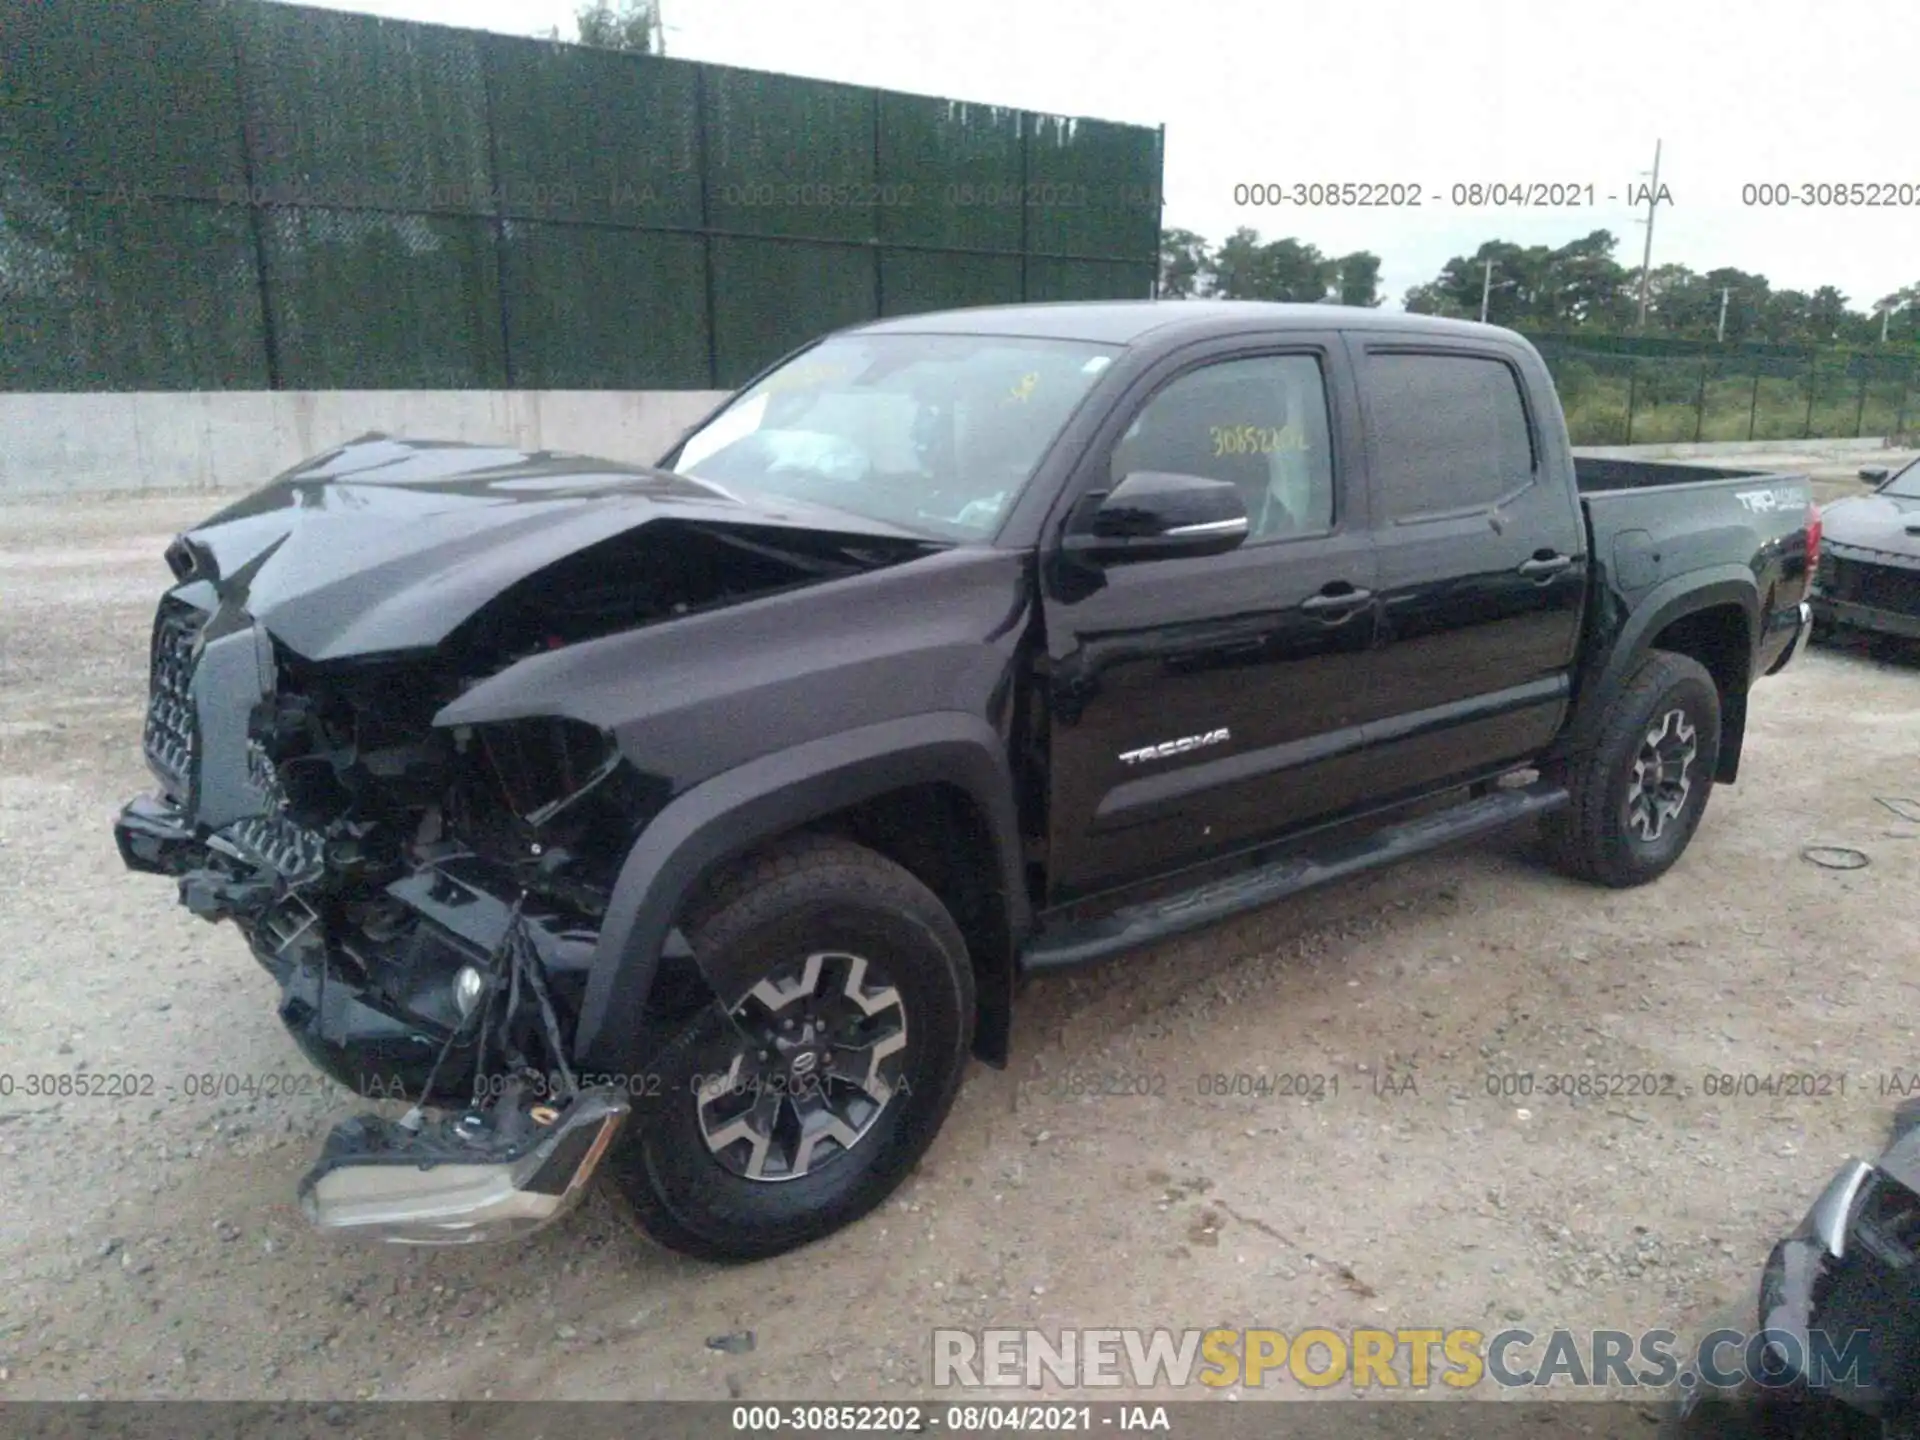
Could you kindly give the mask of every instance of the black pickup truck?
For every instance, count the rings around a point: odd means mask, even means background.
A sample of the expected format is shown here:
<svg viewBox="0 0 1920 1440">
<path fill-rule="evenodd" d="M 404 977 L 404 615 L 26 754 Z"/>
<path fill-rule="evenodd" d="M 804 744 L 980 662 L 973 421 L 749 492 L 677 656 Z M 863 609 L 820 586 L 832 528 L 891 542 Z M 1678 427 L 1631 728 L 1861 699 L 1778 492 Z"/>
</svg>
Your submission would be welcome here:
<svg viewBox="0 0 1920 1440">
<path fill-rule="evenodd" d="M 884 320 L 822 338 L 749 383 L 650 469 L 571 455 L 363 438 L 301 465 L 177 540 L 153 633 L 145 752 L 161 788 L 125 807 L 115 833 L 130 868 L 172 875 L 193 913 L 235 922 L 278 985 L 280 1018 L 314 1063 L 364 1095 L 409 1101 L 338 1125 L 300 1189 L 317 1225 L 409 1243 L 450 1243 L 523 1232 L 560 1214 L 594 1173 L 612 1177 L 648 1234 L 707 1258 L 764 1257 L 824 1235 L 878 1205 L 926 1149 L 951 1106 L 969 1055 L 1004 1065 L 1018 978 L 1120 953 L 1334 878 L 1538 816 L 1553 863 L 1603 886 L 1651 882 L 1681 855 L 1715 786 L 1737 776 L 1750 687 L 1802 648 L 1819 524 L 1804 477 L 1574 459 L 1550 376 L 1524 339 L 1494 327 L 1354 309 L 1219 302 L 1110 302 L 979 309 Z"/>
</svg>

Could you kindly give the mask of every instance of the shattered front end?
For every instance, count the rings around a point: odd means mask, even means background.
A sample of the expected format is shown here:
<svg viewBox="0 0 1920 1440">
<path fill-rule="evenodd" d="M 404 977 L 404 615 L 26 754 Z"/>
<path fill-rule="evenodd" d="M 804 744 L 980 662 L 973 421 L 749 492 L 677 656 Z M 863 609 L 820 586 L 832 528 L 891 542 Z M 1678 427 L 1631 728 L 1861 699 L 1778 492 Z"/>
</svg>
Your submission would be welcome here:
<svg viewBox="0 0 1920 1440">
<path fill-rule="evenodd" d="M 444 658 L 417 655 L 316 665 L 302 661 L 209 587 L 184 584 L 167 597 L 155 622 L 144 752 L 161 788 L 126 805 L 114 826 L 128 868 L 175 877 L 182 903 L 207 921 L 232 921 L 280 987 L 279 1016 L 298 1046 L 329 1076 L 369 1098 L 409 1102 L 404 1121 L 362 1115 L 338 1127 L 301 1189 L 302 1206 L 320 1228 L 410 1243 L 456 1243 L 519 1234 L 555 1219 L 579 1196 L 630 1110 L 627 1095 L 582 1085 L 572 1070 L 571 1038 L 617 864 L 649 809 L 646 788 L 606 735 L 574 720 L 543 718 L 467 727 L 434 725 L 435 714 L 462 691 L 463 676 Z"/>
<path fill-rule="evenodd" d="M 279 985 L 279 1018 L 317 1067 L 360 1094 L 412 1107 L 399 1124 L 365 1117 L 336 1132 L 302 1194 L 323 1227 L 441 1241 L 505 1234 L 552 1218 L 591 1176 L 629 1109 L 657 1103 L 658 1088 L 576 1072 L 585 1019 L 593 1017 L 597 1067 L 638 1064 L 711 998 L 689 956 L 654 956 L 620 1002 L 618 1034 L 607 1033 L 608 999 L 631 919 L 608 916 L 622 867 L 663 807 L 727 755 L 675 720 L 689 656 L 659 644 L 661 683 L 642 686 L 620 641 L 922 557 L 943 547 L 915 533 L 834 511 L 746 497 L 670 472 L 577 456 L 368 436 L 303 463 L 174 540 L 165 557 L 174 576 L 154 618 L 143 751 L 159 785 L 120 813 L 115 838 L 129 868 L 174 877 L 182 904 L 209 921 L 232 922 Z M 555 661 L 588 677 L 555 694 Z M 642 768 L 633 748 L 660 752 Z"/>
</svg>

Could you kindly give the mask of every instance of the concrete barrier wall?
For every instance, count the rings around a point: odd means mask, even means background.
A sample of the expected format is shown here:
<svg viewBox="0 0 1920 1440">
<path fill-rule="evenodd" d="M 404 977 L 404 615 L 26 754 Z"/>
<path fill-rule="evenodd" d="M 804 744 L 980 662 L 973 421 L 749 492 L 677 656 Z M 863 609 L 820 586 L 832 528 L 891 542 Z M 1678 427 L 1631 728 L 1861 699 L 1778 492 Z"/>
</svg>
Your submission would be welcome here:
<svg viewBox="0 0 1920 1440">
<path fill-rule="evenodd" d="M 325 392 L 207 392 L 90 394 L 0 393 L 0 497 L 151 490 L 249 490 L 300 461 L 372 430 L 414 438 L 508 444 L 531 450 L 568 450 L 639 463 L 651 463 L 724 396 L 724 392 L 468 391 L 333 391 Z"/>
</svg>

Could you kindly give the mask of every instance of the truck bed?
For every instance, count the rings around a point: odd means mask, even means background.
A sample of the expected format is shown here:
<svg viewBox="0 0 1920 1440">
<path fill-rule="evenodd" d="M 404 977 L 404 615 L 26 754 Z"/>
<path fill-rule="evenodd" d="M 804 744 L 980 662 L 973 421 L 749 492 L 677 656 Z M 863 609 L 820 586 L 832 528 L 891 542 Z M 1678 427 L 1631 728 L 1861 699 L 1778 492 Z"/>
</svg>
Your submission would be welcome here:
<svg viewBox="0 0 1920 1440">
<path fill-rule="evenodd" d="M 1584 495 L 1626 490 L 1658 488 L 1719 480 L 1781 478 L 1768 471 L 1692 464 L 1681 462 L 1647 461 L 1612 458 L 1590 458 L 1576 455 L 1574 462 L 1578 491 Z"/>
<path fill-rule="evenodd" d="M 1769 672 L 1800 643 L 1812 559 L 1811 524 L 1815 517 L 1810 476 L 1765 470 L 1575 457 L 1576 482 L 1594 556 L 1612 593 L 1612 606 L 1598 605 L 1590 618 L 1604 630 L 1612 609 L 1631 614 L 1651 592 L 1692 575 L 1694 586 L 1720 586 L 1732 602 L 1750 585 L 1758 586 L 1751 662 L 1730 678 L 1727 689 L 1744 697 L 1743 680 Z M 1597 651 L 1615 647 L 1588 637 Z"/>
</svg>

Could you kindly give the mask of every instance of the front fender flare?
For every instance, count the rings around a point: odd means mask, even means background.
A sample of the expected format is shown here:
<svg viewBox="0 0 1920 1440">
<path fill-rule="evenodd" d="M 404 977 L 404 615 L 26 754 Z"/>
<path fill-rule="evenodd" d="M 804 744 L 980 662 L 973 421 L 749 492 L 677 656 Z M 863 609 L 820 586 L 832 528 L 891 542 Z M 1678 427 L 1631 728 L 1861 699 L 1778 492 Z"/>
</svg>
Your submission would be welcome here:
<svg viewBox="0 0 1920 1440">
<path fill-rule="evenodd" d="M 628 854 L 615 883 L 587 981 L 573 1049 L 584 1065 L 621 1074 L 647 1058 L 631 1052 L 642 1036 L 644 1005 L 672 928 L 693 887 L 713 866 L 806 823 L 904 786 L 928 783 L 955 784 L 977 804 L 990 829 L 1012 954 L 1029 923 L 1014 787 L 1005 742 L 983 718 L 963 712 L 936 712 L 881 722 L 778 751 L 712 777 L 673 800 L 647 825 Z"/>
</svg>

